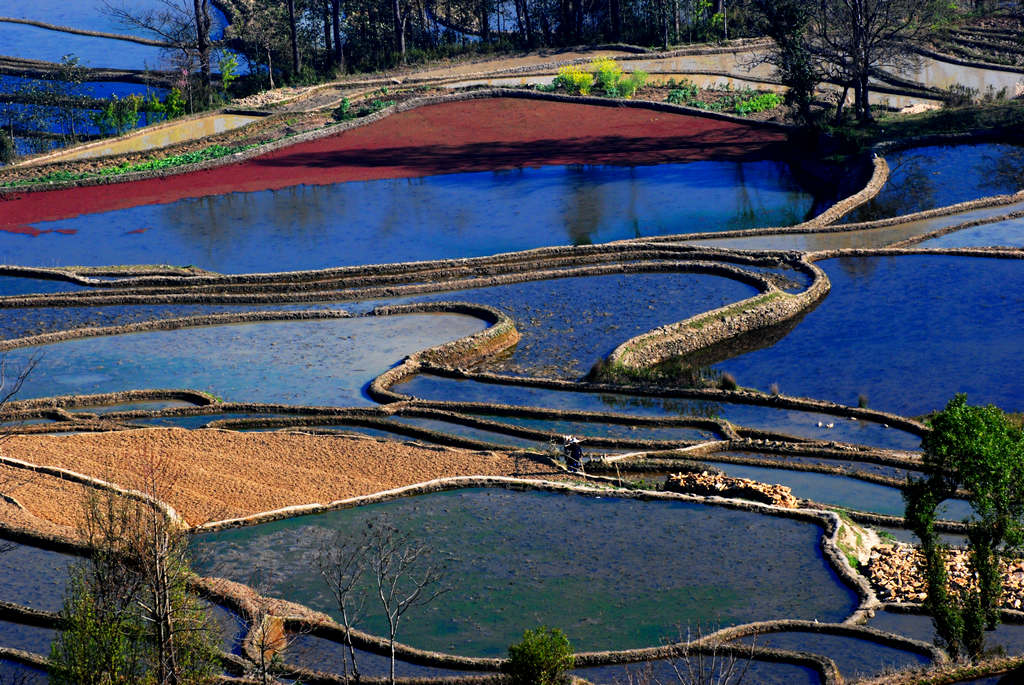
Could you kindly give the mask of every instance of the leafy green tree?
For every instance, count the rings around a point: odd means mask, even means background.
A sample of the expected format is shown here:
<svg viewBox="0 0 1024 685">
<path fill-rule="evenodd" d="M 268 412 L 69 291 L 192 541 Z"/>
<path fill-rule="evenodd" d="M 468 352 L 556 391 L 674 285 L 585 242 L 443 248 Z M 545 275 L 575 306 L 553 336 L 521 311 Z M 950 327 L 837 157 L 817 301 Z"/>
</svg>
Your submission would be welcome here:
<svg viewBox="0 0 1024 685">
<path fill-rule="evenodd" d="M 136 95 L 129 95 L 124 98 L 119 98 L 115 95 L 111 95 L 105 106 L 92 116 L 92 120 L 104 135 L 120 135 L 137 125 L 139 107 L 142 102 L 142 98 Z"/>
<path fill-rule="evenodd" d="M 907 522 L 918 536 L 925 556 L 928 585 L 927 607 L 931 612 L 939 639 L 955 658 L 963 650 L 972 658 L 980 657 L 984 649 L 984 631 L 994 629 L 1000 621 L 999 601 L 1002 593 L 999 557 L 1018 551 L 1024 543 L 1024 433 L 1010 422 L 1002 411 L 991 405 L 982 407 L 967 405 L 965 395 L 959 393 L 931 421 L 931 431 L 922 441 L 925 478 L 909 480 L 905 493 Z M 956 597 L 949 591 L 944 560 L 944 551 L 934 527 L 937 508 L 945 500 L 955 496 L 959 489 L 965 489 L 974 514 L 967 522 L 970 566 L 977 579 L 976 585 Z"/>
<path fill-rule="evenodd" d="M 60 614 L 68 627 L 59 634 L 51 646 L 51 661 L 53 665 L 49 681 L 55 685 L 99 685 L 103 683 L 126 683 L 141 680 L 144 670 L 142 662 L 144 627 L 140 613 L 130 606 L 121 607 L 119 611 L 112 611 L 92 589 L 86 568 L 73 569 L 70 587 Z"/>
<path fill-rule="evenodd" d="M 768 54 L 767 61 L 774 66 L 779 78 L 788 89 L 784 99 L 802 123 L 809 123 L 811 119 L 811 103 L 815 89 L 821 80 L 811 41 L 810 29 L 813 16 L 813 7 L 805 0 L 754 0 L 754 4 L 761 15 L 761 30 L 775 42 L 775 48 Z"/>
<path fill-rule="evenodd" d="M 512 685 L 558 685 L 567 681 L 566 672 L 574 666 L 574 657 L 571 645 L 568 639 L 560 629 L 542 626 L 532 630 L 525 630 L 521 641 L 509 647 L 505 671 L 509 674 Z"/>
<path fill-rule="evenodd" d="M 188 685 L 212 682 L 218 670 L 219 662 L 214 628 L 204 607 L 188 588 L 190 572 L 187 551 L 187 533 L 156 503 L 164 500 L 173 485 L 168 465 L 157 458 L 142 454 L 139 465 L 143 475 L 137 489 L 144 497 L 132 498 L 111 493 L 90 496 L 85 503 L 85 516 L 79 532 L 91 551 L 89 559 L 77 573 L 64 607 L 66 629 L 52 645 L 54 669 L 63 683 L 122 683 L 150 682 L 160 685 Z"/>
<path fill-rule="evenodd" d="M 17 154 L 14 141 L 10 134 L 6 131 L 0 129 L 0 164 L 9 164 L 16 158 Z"/>
</svg>

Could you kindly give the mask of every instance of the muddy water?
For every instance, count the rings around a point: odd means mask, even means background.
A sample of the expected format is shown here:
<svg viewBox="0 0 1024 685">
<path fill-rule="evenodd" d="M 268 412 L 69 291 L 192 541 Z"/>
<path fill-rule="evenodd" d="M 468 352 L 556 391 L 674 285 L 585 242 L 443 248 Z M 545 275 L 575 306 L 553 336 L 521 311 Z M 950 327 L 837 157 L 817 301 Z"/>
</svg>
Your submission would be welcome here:
<svg viewBox="0 0 1024 685">
<path fill-rule="evenodd" d="M 111 141 L 104 141 L 84 146 L 79 146 L 65 153 L 59 153 L 46 158 L 46 162 L 68 161 L 148 150 L 226 132 L 259 121 L 262 117 L 227 114 L 218 114 L 181 122 L 168 124 L 155 130 L 140 132 L 131 136 Z"/>
<path fill-rule="evenodd" d="M 790 224 L 804 220 L 815 200 L 800 188 L 784 163 L 772 161 L 744 162 L 708 162 L 630 167 L 602 166 L 557 166 L 286 188 L 281 190 L 229 194 L 140 207 L 33 225 L 40 234 L 0 232 L 0 253 L 8 263 L 47 266 L 58 264 L 98 265 L 136 263 L 194 264 L 222 273 L 246 273 L 484 255 L 550 245 L 585 244 L 645 236 Z"/>
<path fill-rule="evenodd" d="M 1020 210 L 1024 205 L 1018 204 L 995 207 L 913 221 L 893 226 L 853 231 L 782 234 L 719 239 L 711 238 L 680 241 L 681 244 L 737 249 L 762 250 L 767 249 L 813 251 L 852 248 L 880 248 L 958 224 L 1000 216 Z M 935 247 L 1013 245 L 1015 240 L 1019 240 L 1019 220 L 1005 222 L 968 229 L 919 244 L 920 247 Z"/>
<path fill-rule="evenodd" d="M 385 504 L 202 536 L 193 542 L 201 570 L 215 564 L 219 574 L 244 581 L 261 565 L 271 593 L 329 611 L 334 604 L 310 560 L 321 535 L 356 526 L 384 513 L 392 523 L 435 546 L 436 553 L 453 553 L 446 576 L 458 589 L 422 610 L 401 629 L 400 640 L 415 646 L 475 655 L 499 656 L 522 635 L 523 626 L 556 625 L 566 631 L 575 648 L 583 650 L 653 646 L 683 623 L 728 624 L 771 617 L 794 616 L 830 621 L 843 619 L 857 601 L 851 591 L 841 584 L 822 558 L 818 542 L 820 528 L 809 524 L 686 503 L 637 501 L 498 490 L 468 490 L 411 498 Z M 365 628 L 380 633 L 384 626 L 376 613 L 367 617 Z M 797 576 L 807 580 L 797 585 L 788 581 Z M 644 544 L 634 544 L 639 530 Z"/>
<path fill-rule="evenodd" d="M 1024 219 L 1013 219 L 962 230 L 922 242 L 919 246 L 925 248 L 977 247 L 992 246 L 1024 247 Z"/>
<path fill-rule="evenodd" d="M 185 387 L 207 391 L 228 400 L 323 405 L 370 405 L 362 390 L 370 380 L 412 352 L 480 331 L 485 325 L 476 318 L 452 315 L 412 315 L 395 317 L 228 325 L 83 339 L 8 352 L 8 362 L 20 369 L 29 355 L 42 352 L 45 360 L 27 379 L 20 396 L 25 398 L 76 393 L 110 392 L 130 389 Z"/>
<path fill-rule="evenodd" d="M 1024 82 L 1024 73 L 1019 72 L 963 66 L 942 61 L 929 57 L 921 57 L 919 67 L 908 69 L 902 76 L 933 87 L 944 89 L 957 84 L 969 87 L 985 94 L 990 86 L 996 91 L 1006 87 L 1008 99 L 1014 97 L 1016 84 Z"/>
</svg>

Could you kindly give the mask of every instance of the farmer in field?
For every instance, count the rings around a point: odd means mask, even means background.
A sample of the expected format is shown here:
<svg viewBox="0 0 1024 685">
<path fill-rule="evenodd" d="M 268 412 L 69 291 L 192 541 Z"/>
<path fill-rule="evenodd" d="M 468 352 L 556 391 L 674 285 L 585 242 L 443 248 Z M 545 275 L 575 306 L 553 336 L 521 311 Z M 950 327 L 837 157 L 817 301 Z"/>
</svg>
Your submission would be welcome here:
<svg viewBox="0 0 1024 685">
<path fill-rule="evenodd" d="M 563 450 L 567 468 L 571 473 L 583 472 L 582 459 L 582 450 L 579 439 L 571 435 L 563 435 Z"/>
</svg>

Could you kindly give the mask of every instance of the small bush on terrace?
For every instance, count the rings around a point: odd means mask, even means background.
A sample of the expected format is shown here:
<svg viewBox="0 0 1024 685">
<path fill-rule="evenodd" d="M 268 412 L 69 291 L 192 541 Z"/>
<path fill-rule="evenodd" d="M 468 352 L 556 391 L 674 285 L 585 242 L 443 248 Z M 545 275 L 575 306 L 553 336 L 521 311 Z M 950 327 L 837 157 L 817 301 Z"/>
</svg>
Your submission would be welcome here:
<svg viewBox="0 0 1024 685">
<path fill-rule="evenodd" d="M 773 92 L 766 92 L 740 101 L 736 103 L 735 108 L 736 112 L 741 115 L 747 115 L 774 109 L 780 105 L 782 101 L 781 97 L 777 94 Z"/>
<path fill-rule="evenodd" d="M 619 95 L 627 99 L 632 98 L 636 91 L 646 85 L 648 74 L 642 70 L 637 70 L 627 77 L 619 81 L 618 88 Z"/>
<path fill-rule="evenodd" d="M 589 95 L 594 81 L 594 76 L 584 71 L 580 66 L 569 65 L 560 68 L 558 74 L 555 78 L 554 83 L 556 86 L 561 87 L 571 94 Z"/>
<path fill-rule="evenodd" d="M 588 95 L 593 90 L 609 97 L 621 97 L 630 98 L 647 83 L 648 74 L 638 70 L 627 76 L 621 67 L 611 58 L 603 57 L 595 59 L 591 64 L 589 72 L 578 66 L 572 65 L 561 67 L 552 84 L 552 89 L 563 88 L 570 94 Z M 538 87 L 539 91 L 545 89 Z"/>
<path fill-rule="evenodd" d="M 574 666 L 574 658 L 572 648 L 568 639 L 562 631 L 542 626 L 536 629 L 524 631 L 522 641 L 509 647 L 509 655 L 505 668 L 513 685 L 559 685 L 567 681 L 565 673 Z"/>
<path fill-rule="evenodd" d="M 616 96 L 619 92 L 619 83 L 623 76 L 623 70 L 613 59 L 606 57 L 594 59 L 591 65 L 594 75 L 595 82 L 597 86 L 601 91 L 610 96 Z"/>
</svg>

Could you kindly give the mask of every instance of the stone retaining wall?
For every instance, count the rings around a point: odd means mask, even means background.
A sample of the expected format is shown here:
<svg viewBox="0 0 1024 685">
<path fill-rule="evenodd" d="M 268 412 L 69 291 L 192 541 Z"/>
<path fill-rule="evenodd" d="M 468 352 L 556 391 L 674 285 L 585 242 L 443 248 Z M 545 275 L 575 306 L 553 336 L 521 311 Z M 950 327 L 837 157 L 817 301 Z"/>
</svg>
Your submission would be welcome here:
<svg viewBox="0 0 1024 685">
<path fill-rule="evenodd" d="M 827 295 L 830 289 L 829 280 L 822 270 L 810 265 L 814 271 L 815 279 L 811 286 L 800 294 L 793 295 L 771 287 L 760 295 L 692 317 L 682 322 L 665 326 L 633 338 L 617 347 L 607 359 L 612 370 L 621 368 L 629 373 L 651 368 L 671 358 L 684 359 L 687 355 L 752 331 L 775 326 L 801 315 Z"/>
</svg>

